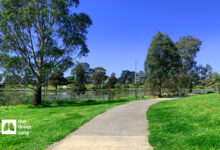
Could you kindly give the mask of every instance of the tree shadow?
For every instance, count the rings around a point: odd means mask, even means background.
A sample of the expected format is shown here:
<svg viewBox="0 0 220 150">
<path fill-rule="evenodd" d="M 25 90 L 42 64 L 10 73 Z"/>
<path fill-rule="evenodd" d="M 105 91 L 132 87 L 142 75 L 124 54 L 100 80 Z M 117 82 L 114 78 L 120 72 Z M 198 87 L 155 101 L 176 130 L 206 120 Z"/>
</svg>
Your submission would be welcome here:
<svg viewBox="0 0 220 150">
<path fill-rule="evenodd" d="M 43 101 L 41 105 L 37 106 L 29 106 L 29 108 L 46 108 L 63 107 L 70 107 L 85 106 L 98 105 L 107 104 L 118 103 L 127 102 L 130 100 L 126 100 L 122 99 L 120 100 L 82 100 L 78 101 L 74 100 L 61 100 L 47 101 Z"/>
</svg>

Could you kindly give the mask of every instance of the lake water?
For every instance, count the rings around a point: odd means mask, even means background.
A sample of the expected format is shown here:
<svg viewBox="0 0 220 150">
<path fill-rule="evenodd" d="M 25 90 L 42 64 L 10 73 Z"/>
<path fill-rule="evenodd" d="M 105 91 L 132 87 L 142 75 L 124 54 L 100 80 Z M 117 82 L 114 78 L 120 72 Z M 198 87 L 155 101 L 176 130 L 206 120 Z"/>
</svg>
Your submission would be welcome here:
<svg viewBox="0 0 220 150">
<path fill-rule="evenodd" d="M 52 100 L 57 99 L 63 99 L 68 98 L 77 99 L 75 98 L 84 99 L 108 99 L 109 97 L 108 91 L 107 90 L 91 91 L 86 91 L 85 94 L 82 94 L 78 96 L 73 92 L 69 90 L 70 91 L 60 91 L 62 90 L 55 91 L 51 91 L 51 90 L 46 92 L 42 91 L 42 98 L 44 99 L 48 99 Z M 0 106 L 5 105 L 25 104 L 29 104 L 32 102 L 33 96 L 33 91 L 0 91 Z M 116 91 L 111 91 L 110 95 L 111 99 L 117 99 L 125 97 L 135 97 L 135 91 L 133 90 L 125 90 L 127 91 L 119 90 L 114 90 Z M 145 96 L 150 94 L 150 92 L 148 91 L 137 91 L 138 96 Z M 194 94 L 206 94 L 210 91 L 193 91 Z"/>
<path fill-rule="evenodd" d="M 70 98 L 77 99 L 75 98 L 84 99 L 108 99 L 109 95 L 107 90 L 93 91 L 86 91 L 85 94 L 82 94 L 78 96 L 73 92 L 69 90 L 70 91 L 63 91 L 57 90 L 59 91 L 48 91 L 46 92 L 42 91 L 42 98 L 45 99 L 57 99 Z M 15 104 L 17 104 L 28 103 L 28 99 L 30 104 L 30 99 L 33 99 L 33 91 L 0 91 L 0 105 Z M 133 90 L 128 90 L 126 91 L 120 90 L 116 91 L 111 91 L 110 94 L 111 99 L 116 99 L 124 97 L 134 97 L 135 95 L 135 91 Z M 142 96 L 147 95 L 150 93 L 146 91 L 137 91 L 138 95 L 138 96 Z"/>
</svg>

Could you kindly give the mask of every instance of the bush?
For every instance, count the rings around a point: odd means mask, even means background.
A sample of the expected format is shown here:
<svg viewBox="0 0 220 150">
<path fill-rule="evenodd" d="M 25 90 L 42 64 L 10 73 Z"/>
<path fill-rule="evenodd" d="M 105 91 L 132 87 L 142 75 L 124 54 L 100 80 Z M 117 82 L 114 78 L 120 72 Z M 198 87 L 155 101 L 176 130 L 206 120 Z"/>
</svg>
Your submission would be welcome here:
<svg viewBox="0 0 220 150">
<path fill-rule="evenodd" d="M 119 89 L 122 88 L 122 85 L 118 83 L 116 85 L 115 83 L 115 88 Z"/>
<path fill-rule="evenodd" d="M 126 84 L 124 84 L 124 88 L 130 88 L 130 85 Z"/>
</svg>

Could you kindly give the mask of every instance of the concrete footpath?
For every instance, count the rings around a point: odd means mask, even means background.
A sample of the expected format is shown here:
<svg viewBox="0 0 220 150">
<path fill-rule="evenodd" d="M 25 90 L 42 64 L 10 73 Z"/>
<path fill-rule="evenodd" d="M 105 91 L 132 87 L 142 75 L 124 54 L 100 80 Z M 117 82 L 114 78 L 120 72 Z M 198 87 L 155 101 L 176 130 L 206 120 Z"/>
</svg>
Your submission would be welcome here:
<svg viewBox="0 0 220 150">
<path fill-rule="evenodd" d="M 46 149 L 48 150 L 151 150 L 153 149 L 148 142 L 147 138 L 149 133 L 147 132 L 148 124 L 146 117 L 146 112 L 149 106 L 153 104 L 165 100 L 169 100 L 165 98 L 161 99 L 143 100 L 127 103 L 110 109 L 104 113 L 96 117 L 84 125 L 74 132 L 70 134 L 62 140 L 53 144 Z"/>
</svg>

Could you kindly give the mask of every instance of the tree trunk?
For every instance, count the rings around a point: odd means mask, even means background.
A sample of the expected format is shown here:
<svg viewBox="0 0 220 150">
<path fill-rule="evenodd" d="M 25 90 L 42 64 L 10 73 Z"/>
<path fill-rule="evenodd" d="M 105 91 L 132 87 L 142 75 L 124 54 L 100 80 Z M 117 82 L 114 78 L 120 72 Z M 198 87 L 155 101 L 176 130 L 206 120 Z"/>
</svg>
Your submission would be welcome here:
<svg viewBox="0 0 220 150">
<path fill-rule="evenodd" d="M 34 98 L 33 105 L 38 106 L 36 105 L 40 105 L 42 100 L 41 93 L 41 86 L 36 85 L 34 93 Z"/>
<path fill-rule="evenodd" d="M 47 97 L 48 85 L 48 84 L 46 84 L 46 95 Z"/>
<path fill-rule="evenodd" d="M 190 77 L 189 81 L 188 86 L 189 93 L 192 93 L 193 83 Z"/>
<path fill-rule="evenodd" d="M 158 89 L 159 93 L 159 95 L 157 96 L 162 97 L 162 85 L 160 81 Z"/>
<path fill-rule="evenodd" d="M 190 82 L 189 89 L 189 93 L 192 93 L 193 88 L 193 84 L 194 83 Z"/>
<path fill-rule="evenodd" d="M 110 90 L 108 93 L 108 99 L 110 102 L 111 99 Z"/>
<path fill-rule="evenodd" d="M 56 95 L 58 94 L 57 90 L 57 86 L 59 85 L 55 85 Z"/>
</svg>

